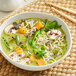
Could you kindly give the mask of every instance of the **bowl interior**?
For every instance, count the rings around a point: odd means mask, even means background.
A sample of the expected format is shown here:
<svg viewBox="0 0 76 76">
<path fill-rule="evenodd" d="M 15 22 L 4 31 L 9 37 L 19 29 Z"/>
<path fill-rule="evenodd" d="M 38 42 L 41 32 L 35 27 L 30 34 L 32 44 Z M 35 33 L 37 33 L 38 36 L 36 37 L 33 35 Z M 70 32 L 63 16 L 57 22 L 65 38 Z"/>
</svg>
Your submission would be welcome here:
<svg viewBox="0 0 76 76">
<path fill-rule="evenodd" d="M 2 48 L 0 45 L 0 49 L 3 56 L 9 61 L 13 64 L 23 69 L 31 70 L 34 71 L 43 70 L 49 68 L 49 66 L 53 66 L 54 65 L 64 58 L 66 57 L 69 52 L 71 48 L 71 36 L 69 30 L 67 26 L 64 22 L 64 21 L 61 20 L 61 19 L 54 16 L 42 13 L 38 12 L 31 12 L 27 13 L 22 13 L 9 18 L 9 19 L 6 20 L 0 27 L 0 35 L 5 27 L 6 26 L 10 24 L 12 22 L 19 19 L 33 18 L 34 18 L 49 19 L 47 20 L 52 21 L 56 20 L 58 23 L 58 24 L 62 25 L 62 28 L 66 35 L 67 45 L 67 49 L 66 53 L 62 58 L 55 62 L 51 64 L 43 66 L 30 66 L 22 65 L 16 62 L 15 62 L 8 57 L 6 55 L 2 50 Z M 33 67 L 35 68 L 30 68 Z M 41 67 L 42 67 L 42 68 L 41 69 Z"/>
</svg>

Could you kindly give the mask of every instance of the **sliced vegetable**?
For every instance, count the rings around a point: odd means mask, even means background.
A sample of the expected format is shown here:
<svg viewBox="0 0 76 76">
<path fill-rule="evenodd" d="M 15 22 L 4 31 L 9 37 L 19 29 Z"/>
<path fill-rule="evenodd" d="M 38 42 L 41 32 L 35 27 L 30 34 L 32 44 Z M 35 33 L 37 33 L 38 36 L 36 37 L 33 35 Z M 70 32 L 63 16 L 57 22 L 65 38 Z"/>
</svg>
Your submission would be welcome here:
<svg viewBox="0 0 76 76">
<path fill-rule="evenodd" d="M 16 42 L 17 46 L 19 42 L 19 37 L 20 36 L 16 35 Z"/>
<path fill-rule="evenodd" d="M 55 28 L 56 29 L 61 27 L 63 25 L 56 25 Z"/>
<path fill-rule="evenodd" d="M 44 45 L 42 45 L 41 49 L 44 50 L 46 49 Z"/>
<path fill-rule="evenodd" d="M 33 37 L 32 43 L 34 43 L 34 41 L 39 33 L 40 33 L 40 31 L 36 31 Z"/>
<path fill-rule="evenodd" d="M 51 29 L 54 28 L 55 28 L 56 24 L 57 26 L 57 21 L 54 21 L 52 22 L 48 25 L 46 26 Z"/>
<path fill-rule="evenodd" d="M 16 53 L 18 54 L 23 52 L 22 48 L 18 46 L 16 49 Z"/>
<path fill-rule="evenodd" d="M 8 49 L 11 50 L 11 49 L 8 43 L 4 38 L 3 36 L 1 39 L 1 40 Z"/>
<path fill-rule="evenodd" d="M 45 27 L 45 26 L 47 22 L 47 18 L 44 22 L 44 24 L 43 29 L 42 27 L 40 31 L 36 31 L 33 37 L 32 43 L 34 43 L 34 41 L 39 33 L 41 33 Z"/>
<path fill-rule="evenodd" d="M 37 49 L 38 47 L 34 44 L 33 44 L 31 40 L 28 40 L 28 43 L 32 48 Z"/>
<path fill-rule="evenodd" d="M 40 30 L 43 26 L 41 22 L 39 20 L 35 25 L 35 27 L 38 29 L 36 30 Z"/>
<path fill-rule="evenodd" d="M 43 59 L 39 59 L 36 61 L 39 66 L 46 65 L 45 61 Z"/>
<path fill-rule="evenodd" d="M 32 43 L 32 40 L 28 40 L 28 43 L 31 47 Z"/>
<path fill-rule="evenodd" d="M 21 34 L 26 34 L 26 31 L 22 28 L 21 28 L 17 31 Z"/>
<path fill-rule="evenodd" d="M 31 54 L 30 61 L 34 61 L 36 58 L 33 54 L 32 56 Z"/>
<path fill-rule="evenodd" d="M 46 54 L 46 52 L 41 50 L 36 50 L 35 48 L 34 52 L 36 56 L 42 56 Z"/>
<path fill-rule="evenodd" d="M 43 28 L 41 28 L 40 33 L 43 31 L 46 25 L 47 21 L 47 19 L 45 19 Z"/>
<path fill-rule="evenodd" d="M 32 44 L 31 47 L 35 49 L 39 49 L 38 48 L 35 44 Z"/>
</svg>

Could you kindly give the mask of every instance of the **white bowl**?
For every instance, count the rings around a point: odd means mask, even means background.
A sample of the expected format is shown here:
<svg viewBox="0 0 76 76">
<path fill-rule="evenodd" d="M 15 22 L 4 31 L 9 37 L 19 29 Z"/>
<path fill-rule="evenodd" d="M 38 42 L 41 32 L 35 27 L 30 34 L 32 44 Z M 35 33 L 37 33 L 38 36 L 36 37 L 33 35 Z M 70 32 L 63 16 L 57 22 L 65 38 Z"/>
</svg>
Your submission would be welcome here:
<svg viewBox="0 0 76 76">
<path fill-rule="evenodd" d="M 44 70 L 50 68 L 58 63 L 66 57 L 70 51 L 72 43 L 71 36 L 71 35 L 67 26 L 65 22 L 61 20 L 61 19 L 54 16 L 43 13 L 37 12 L 26 12 L 28 13 L 23 13 L 13 16 L 8 19 L 1 25 L 0 30 L 0 34 L 1 34 L 3 30 L 5 27 L 6 26 L 12 22 L 19 19 L 33 18 L 36 18 L 47 19 L 51 21 L 56 20 L 61 26 L 62 24 L 62 28 L 66 35 L 67 45 L 67 49 L 65 55 L 57 61 L 47 65 L 41 66 L 35 66 L 23 65 L 14 61 L 8 57 L 2 49 L 1 44 L 0 47 L 1 53 L 9 62 L 18 67 L 23 69 L 33 71 L 37 71 Z M 1 36 L 2 35 L 0 35 L 0 36 Z M 0 38 L 0 40 L 1 40 L 1 39 Z"/>
</svg>

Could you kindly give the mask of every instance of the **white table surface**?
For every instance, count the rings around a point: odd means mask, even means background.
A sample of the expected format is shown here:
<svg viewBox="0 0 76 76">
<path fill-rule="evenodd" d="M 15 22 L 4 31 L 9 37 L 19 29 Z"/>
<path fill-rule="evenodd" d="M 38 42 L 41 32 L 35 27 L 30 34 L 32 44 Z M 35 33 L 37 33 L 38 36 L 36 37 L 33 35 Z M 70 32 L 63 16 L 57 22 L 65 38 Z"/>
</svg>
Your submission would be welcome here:
<svg viewBox="0 0 76 76">
<path fill-rule="evenodd" d="M 13 12 L 14 11 L 10 12 L 4 12 L 0 11 L 0 19 L 1 19 L 6 16 Z M 21 5 L 18 9 L 25 5 L 29 4 L 31 2 L 35 0 L 28 0 L 26 1 L 22 4 Z"/>
</svg>

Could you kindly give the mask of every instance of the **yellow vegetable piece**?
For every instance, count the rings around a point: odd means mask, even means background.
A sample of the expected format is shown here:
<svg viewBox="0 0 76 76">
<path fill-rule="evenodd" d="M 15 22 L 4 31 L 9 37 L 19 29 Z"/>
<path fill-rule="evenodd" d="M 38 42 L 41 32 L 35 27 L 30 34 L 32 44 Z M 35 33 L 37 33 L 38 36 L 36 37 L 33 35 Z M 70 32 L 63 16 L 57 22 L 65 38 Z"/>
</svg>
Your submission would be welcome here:
<svg viewBox="0 0 76 76">
<path fill-rule="evenodd" d="M 39 66 L 46 65 L 45 61 L 43 59 L 39 59 L 36 61 Z"/>
<path fill-rule="evenodd" d="M 23 51 L 21 47 L 17 47 L 16 50 L 17 55 L 18 54 L 23 52 Z"/>
<path fill-rule="evenodd" d="M 26 31 L 22 28 L 21 28 L 17 31 L 21 34 L 26 34 Z"/>
<path fill-rule="evenodd" d="M 33 54 L 32 56 L 31 54 L 30 61 L 34 61 L 36 58 Z"/>
<path fill-rule="evenodd" d="M 41 22 L 39 20 L 35 25 L 35 27 L 38 29 L 36 30 L 40 30 L 43 26 Z"/>
<path fill-rule="evenodd" d="M 24 51 L 25 54 L 27 54 L 27 51 Z"/>
</svg>

